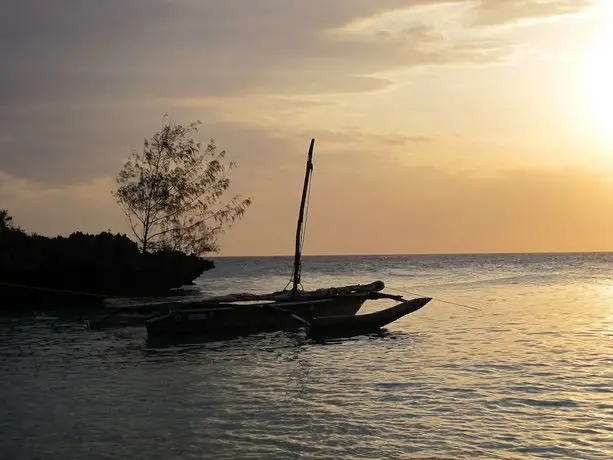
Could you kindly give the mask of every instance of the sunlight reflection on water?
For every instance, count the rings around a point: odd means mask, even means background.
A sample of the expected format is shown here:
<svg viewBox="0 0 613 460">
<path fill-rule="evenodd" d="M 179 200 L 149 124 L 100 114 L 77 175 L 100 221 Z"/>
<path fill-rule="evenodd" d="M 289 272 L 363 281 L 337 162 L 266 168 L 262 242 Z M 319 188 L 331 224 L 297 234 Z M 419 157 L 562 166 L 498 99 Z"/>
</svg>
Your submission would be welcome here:
<svg viewBox="0 0 613 460">
<path fill-rule="evenodd" d="M 393 324 L 383 334 L 319 343 L 308 342 L 301 334 L 268 334 L 229 341 L 159 346 L 148 342 L 142 328 L 89 332 L 56 317 L 0 319 L 0 408 L 0 458 L 8 458 L 308 458 L 536 458 L 613 458 L 613 376 L 611 284 L 606 274 L 613 268 L 613 255 L 557 256 L 454 256 L 399 258 L 353 257 L 308 258 L 305 262 L 305 288 L 385 279 L 387 286 L 426 294 L 479 308 L 475 311 L 434 301 L 422 310 Z M 198 282 L 203 292 L 266 291 L 284 287 L 290 259 L 273 259 L 223 259 Z M 364 312 L 378 308 L 370 303 Z"/>
</svg>

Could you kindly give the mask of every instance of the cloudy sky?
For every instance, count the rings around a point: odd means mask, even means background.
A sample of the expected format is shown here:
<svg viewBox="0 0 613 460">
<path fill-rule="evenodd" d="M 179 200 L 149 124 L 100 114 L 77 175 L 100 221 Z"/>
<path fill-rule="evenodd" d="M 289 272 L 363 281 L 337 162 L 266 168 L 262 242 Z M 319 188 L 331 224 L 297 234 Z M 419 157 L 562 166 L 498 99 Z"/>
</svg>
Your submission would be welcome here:
<svg viewBox="0 0 613 460">
<path fill-rule="evenodd" d="M 142 148 L 142 140 L 159 130 L 164 112 L 180 123 L 202 120 L 198 139 L 214 138 L 240 166 L 234 173 L 232 191 L 253 197 L 254 202 L 247 215 L 222 238 L 222 255 L 291 254 L 306 152 L 311 137 L 316 138 L 315 167 L 305 250 L 309 254 L 555 251 L 613 250 L 613 66 L 613 0 L 91 0 L 0 0 L 0 208 L 6 208 L 24 229 L 50 235 L 79 231 L 128 231 L 111 194 L 115 176 L 131 149 Z"/>
</svg>

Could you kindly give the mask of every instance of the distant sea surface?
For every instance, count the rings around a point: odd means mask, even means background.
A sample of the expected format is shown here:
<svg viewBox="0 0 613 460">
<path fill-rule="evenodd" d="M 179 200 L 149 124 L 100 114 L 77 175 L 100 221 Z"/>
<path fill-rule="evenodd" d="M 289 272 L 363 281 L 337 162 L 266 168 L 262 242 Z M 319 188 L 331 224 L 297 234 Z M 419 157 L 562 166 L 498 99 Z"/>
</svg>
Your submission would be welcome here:
<svg viewBox="0 0 613 460">
<path fill-rule="evenodd" d="M 267 334 L 229 341 L 158 347 L 148 344 L 144 327 L 85 332 L 80 324 L 55 316 L 0 318 L 0 458 L 5 459 L 285 459 L 529 459 L 536 458 L 613 459 L 613 254 L 556 254 L 548 255 L 490 255 L 305 257 L 302 282 L 306 289 L 384 280 L 391 293 L 405 291 L 476 308 L 472 309 L 435 300 L 421 310 L 390 325 L 384 334 L 313 344 L 299 334 Z M 289 279 L 293 259 L 289 258 L 216 258 L 217 268 L 204 274 L 196 283 L 203 293 L 266 292 L 283 288 Z M 370 302 L 359 313 L 389 305 Z"/>
</svg>

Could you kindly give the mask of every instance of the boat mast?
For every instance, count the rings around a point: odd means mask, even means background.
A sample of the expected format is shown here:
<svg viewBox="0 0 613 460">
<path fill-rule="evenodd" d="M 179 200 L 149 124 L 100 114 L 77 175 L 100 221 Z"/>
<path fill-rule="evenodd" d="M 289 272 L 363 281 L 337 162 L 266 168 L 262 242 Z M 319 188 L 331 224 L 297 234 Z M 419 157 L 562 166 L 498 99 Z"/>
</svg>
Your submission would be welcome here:
<svg viewBox="0 0 613 460">
<path fill-rule="evenodd" d="M 292 281 L 293 285 L 291 293 L 296 294 L 300 281 L 301 259 L 301 247 L 303 231 L 303 225 L 306 201 L 308 195 L 309 183 L 313 168 L 312 159 L 315 139 L 311 139 L 307 160 L 305 176 L 300 207 L 296 232 L 295 251 L 294 267 Z"/>
</svg>

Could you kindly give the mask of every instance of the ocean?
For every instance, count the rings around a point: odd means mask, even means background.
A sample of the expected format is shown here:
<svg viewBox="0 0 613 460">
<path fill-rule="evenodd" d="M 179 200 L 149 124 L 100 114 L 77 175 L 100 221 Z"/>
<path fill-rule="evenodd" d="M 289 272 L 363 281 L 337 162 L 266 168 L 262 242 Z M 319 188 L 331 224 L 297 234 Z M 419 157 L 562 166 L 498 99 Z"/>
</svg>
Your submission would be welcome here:
<svg viewBox="0 0 613 460">
<path fill-rule="evenodd" d="M 388 292 L 435 298 L 425 308 L 390 325 L 384 333 L 313 343 L 298 334 L 265 334 L 222 342 L 196 343 L 161 347 L 149 344 L 143 327 L 90 332 L 69 319 L 48 315 L 0 318 L 0 458 L 5 459 L 299 459 L 531 459 L 536 458 L 613 459 L 613 253 L 589 254 L 544 254 L 417 256 L 338 256 L 304 257 L 303 286 L 307 289 L 384 280 Z M 204 294 L 282 290 L 290 278 L 292 259 L 288 257 L 216 258 L 217 269 L 204 273 L 196 285 Z M 380 301 L 367 304 L 360 313 L 390 305 Z"/>
</svg>

